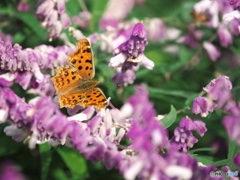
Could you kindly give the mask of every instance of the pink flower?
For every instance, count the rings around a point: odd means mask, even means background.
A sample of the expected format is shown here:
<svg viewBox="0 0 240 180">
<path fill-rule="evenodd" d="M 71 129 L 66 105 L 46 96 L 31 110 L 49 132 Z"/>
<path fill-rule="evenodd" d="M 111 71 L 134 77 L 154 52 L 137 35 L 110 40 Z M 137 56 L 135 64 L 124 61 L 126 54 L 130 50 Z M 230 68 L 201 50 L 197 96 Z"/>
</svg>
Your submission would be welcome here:
<svg viewBox="0 0 240 180">
<path fill-rule="evenodd" d="M 212 43 L 205 41 L 203 44 L 203 46 L 207 52 L 209 56 L 212 61 L 216 61 L 220 56 L 220 52 Z"/>
<path fill-rule="evenodd" d="M 213 112 L 214 108 L 218 105 L 216 104 L 207 98 L 205 97 L 198 97 L 194 99 L 192 111 L 193 113 L 198 114 L 200 113 L 202 117 L 206 117 L 207 116 L 209 112 Z"/>
</svg>

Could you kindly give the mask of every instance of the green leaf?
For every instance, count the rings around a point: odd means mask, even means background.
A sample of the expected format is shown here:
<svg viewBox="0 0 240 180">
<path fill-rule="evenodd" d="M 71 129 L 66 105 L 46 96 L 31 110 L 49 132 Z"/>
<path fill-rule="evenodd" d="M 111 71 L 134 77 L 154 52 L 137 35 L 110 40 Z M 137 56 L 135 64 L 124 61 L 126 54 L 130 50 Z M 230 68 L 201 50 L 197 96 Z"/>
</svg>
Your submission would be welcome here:
<svg viewBox="0 0 240 180">
<path fill-rule="evenodd" d="M 23 145 L 22 146 L 22 142 L 18 142 L 14 141 L 11 137 L 7 136 L 6 135 L 3 131 L 6 126 L 6 124 L 0 124 L 0 143 L 1 141 L 0 150 L 0 158 L 6 156 L 7 156 L 18 153 L 20 149 L 21 149 Z"/>
<path fill-rule="evenodd" d="M 237 145 L 235 141 L 231 141 L 229 142 L 228 153 L 228 158 L 230 162 L 228 165 L 230 168 L 231 169 L 235 169 L 236 167 L 234 164 L 233 159 L 237 154 L 240 150 L 240 149 Z"/>
<path fill-rule="evenodd" d="M 239 45 L 237 46 L 230 46 L 229 49 L 233 51 L 235 53 L 239 55 L 240 55 L 239 49 Z"/>
<path fill-rule="evenodd" d="M 49 170 L 52 159 L 52 155 L 51 146 L 46 143 L 39 146 L 39 151 L 41 155 L 41 168 L 42 166 L 41 173 L 41 180 L 45 180 L 47 179 L 48 171 Z"/>
<path fill-rule="evenodd" d="M 35 16 L 33 16 L 31 12 L 16 12 L 15 16 L 25 23 L 40 39 L 43 40 L 46 38 L 46 30 L 41 27 L 40 24 L 40 23 Z"/>
<path fill-rule="evenodd" d="M 25 36 L 21 33 L 20 32 L 16 33 L 13 37 L 14 42 L 20 44 L 25 40 Z"/>
<path fill-rule="evenodd" d="M 91 29 L 93 32 L 96 31 L 96 30 L 99 25 L 100 20 L 102 17 L 104 10 L 105 12 L 106 7 L 108 4 L 108 0 L 102 0 L 100 1 L 93 1 L 92 16 L 92 17 L 90 25 Z"/>
<path fill-rule="evenodd" d="M 199 162 L 200 162 L 205 165 L 213 164 L 213 162 L 214 158 L 211 156 L 204 156 L 198 155 L 200 156 L 195 156 Z"/>
<path fill-rule="evenodd" d="M 70 178 L 66 176 L 66 174 L 63 169 L 59 168 L 56 168 L 53 172 L 54 179 L 61 180 L 66 180 Z"/>
<path fill-rule="evenodd" d="M 235 141 L 231 141 L 229 142 L 228 153 L 228 159 L 230 159 L 234 158 L 237 154 L 239 150 L 239 147 L 237 145 Z"/>
<path fill-rule="evenodd" d="M 193 103 L 193 100 L 199 95 L 197 94 L 193 94 L 187 98 L 185 102 L 185 105 L 189 107 L 192 107 Z"/>
<path fill-rule="evenodd" d="M 9 3 L 6 8 L 6 6 L 4 7 L 0 7 L 0 14 L 3 15 L 12 15 L 13 13 L 13 5 Z"/>
<path fill-rule="evenodd" d="M 177 116 L 177 113 L 174 107 L 171 105 L 171 109 L 168 115 L 166 116 L 162 119 L 161 118 L 161 122 L 165 128 L 167 128 L 171 126 L 175 121 Z"/>
<path fill-rule="evenodd" d="M 194 154 L 195 152 L 204 151 L 213 151 L 217 148 L 198 148 L 196 149 L 190 150 L 189 152 L 190 154 Z"/>
<path fill-rule="evenodd" d="M 192 94 L 196 94 L 195 93 L 184 91 L 180 91 L 167 89 L 153 88 L 149 86 L 148 85 L 148 89 L 151 95 L 151 96 L 155 97 L 153 96 L 158 96 L 159 94 L 163 95 L 167 95 L 180 97 L 189 98 L 187 97 L 194 95 Z"/>
<path fill-rule="evenodd" d="M 220 160 L 212 163 L 213 166 L 222 166 L 228 164 L 229 164 L 229 160 L 227 159 L 223 159 L 225 160 Z"/>
<path fill-rule="evenodd" d="M 69 169 L 70 170 L 73 177 L 73 179 L 82 179 L 88 176 L 87 167 L 85 160 L 83 156 L 83 155 L 72 149 L 67 147 L 58 147 L 56 149 L 58 153 L 61 157 L 65 163 L 65 164 Z"/>
<path fill-rule="evenodd" d="M 194 55 L 195 51 L 192 50 L 192 51 L 186 48 L 185 46 L 181 45 L 179 47 L 179 54 L 180 52 L 179 57 L 181 62 L 185 64 L 188 62 L 189 62 L 189 61 Z"/>
</svg>

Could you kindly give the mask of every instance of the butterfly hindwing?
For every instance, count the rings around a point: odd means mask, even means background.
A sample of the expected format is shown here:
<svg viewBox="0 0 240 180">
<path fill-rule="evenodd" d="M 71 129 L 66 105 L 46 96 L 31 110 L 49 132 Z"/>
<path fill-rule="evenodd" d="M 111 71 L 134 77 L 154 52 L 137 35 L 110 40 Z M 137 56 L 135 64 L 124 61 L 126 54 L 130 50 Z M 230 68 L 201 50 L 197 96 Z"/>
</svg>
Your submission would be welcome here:
<svg viewBox="0 0 240 180">
<path fill-rule="evenodd" d="M 86 95 L 84 101 L 80 105 L 84 107 L 93 106 L 97 108 L 98 109 L 104 108 L 108 106 L 108 102 L 103 92 L 98 88 L 95 88 L 91 89 L 87 91 L 86 90 Z"/>
<path fill-rule="evenodd" d="M 76 91 L 71 93 L 60 95 L 58 96 L 60 105 L 60 108 L 64 107 L 68 107 L 72 108 L 76 106 L 77 105 L 81 105 L 84 100 L 86 96 L 86 92 Z"/>
</svg>

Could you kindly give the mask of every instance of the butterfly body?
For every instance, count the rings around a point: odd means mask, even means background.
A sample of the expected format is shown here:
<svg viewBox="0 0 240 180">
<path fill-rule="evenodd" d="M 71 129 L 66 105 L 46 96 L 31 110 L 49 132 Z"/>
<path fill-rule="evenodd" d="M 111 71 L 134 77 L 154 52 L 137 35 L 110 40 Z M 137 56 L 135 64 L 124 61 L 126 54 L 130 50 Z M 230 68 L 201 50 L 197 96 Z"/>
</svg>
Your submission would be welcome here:
<svg viewBox="0 0 240 180">
<path fill-rule="evenodd" d="M 60 107 L 70 107 L 72 108 L 77 105 L 81 105 L 83 107 L 93 106 L 99 109 L 106 107 L 108 104 L 106 97 L 103 93 L 97 86 L 99 83 L 98 81 L 94 81 L 93 78 L 95 74 L 94 63 L 92 56 L 92 53 L 89 41 L 87 39 L 83 39 L 78 41 L 78 46 L 76 51 L 69 55 L 68 62 L 72 64 L 73 66 L 68 65 L 64 67 L 60 67 L 56 76 L 52 78 L 59 100 L 60 104 Z"/>
</svg>

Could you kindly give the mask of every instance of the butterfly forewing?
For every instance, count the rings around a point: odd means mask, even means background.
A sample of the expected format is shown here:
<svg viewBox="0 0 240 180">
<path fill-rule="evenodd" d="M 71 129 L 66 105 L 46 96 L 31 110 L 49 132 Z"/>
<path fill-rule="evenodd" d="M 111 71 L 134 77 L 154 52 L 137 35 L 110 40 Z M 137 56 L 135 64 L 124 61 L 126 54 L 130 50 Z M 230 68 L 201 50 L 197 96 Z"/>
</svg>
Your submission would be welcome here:
<svg viewBox="0 0 240 180">
<path fill-rule="evenodd" d="M 78 46 L 76 51 L 71 54 L 68 59 L 68 63 L 69 62 L 75 66 L 78 71 L 79 75 L 85 80 L 93 79 L 95 72 L 94 66 L 93 55 L 91 48 L 90 43 L 87 39 L 81 39 L 83 40 L 78 40 L 77 45 Z"/>
<path fill-rule="evenodd" d="M 81 78 L 77 71 L 74 67 L 70 66 L 66 66 L 64 67 L 59 67 L 57 75 L 55 77 L 51 78 L 54 84 L 56 90 L 56 94 L 65 93 L 67 92 L 74 87 Z"/>
</svg>

